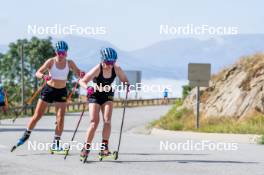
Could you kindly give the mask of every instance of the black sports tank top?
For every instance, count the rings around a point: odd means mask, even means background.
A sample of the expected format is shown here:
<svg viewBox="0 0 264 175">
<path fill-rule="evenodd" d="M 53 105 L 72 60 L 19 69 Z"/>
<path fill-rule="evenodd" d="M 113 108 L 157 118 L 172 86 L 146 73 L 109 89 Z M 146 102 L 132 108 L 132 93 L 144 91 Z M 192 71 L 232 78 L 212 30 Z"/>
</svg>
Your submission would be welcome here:
<svg viewBox="0 0 264 175">
<path fill-rule="evenodd" d="M 115 79 L 116 77 L 116 75 L 114 67 L 112 69 L 112 74 L 110 78 L 104 78 L 103 73 L 103 68 L 101 63 L 100 65 L 100 72 L 99 76 L 93 79 L 93 83 L 94 83 L 98 84 L 96 85 L 100 87 L 100 85 L 103 87 L 109 85 L 107 86 L 111 86 L 111 85 Z"/>
</svg>

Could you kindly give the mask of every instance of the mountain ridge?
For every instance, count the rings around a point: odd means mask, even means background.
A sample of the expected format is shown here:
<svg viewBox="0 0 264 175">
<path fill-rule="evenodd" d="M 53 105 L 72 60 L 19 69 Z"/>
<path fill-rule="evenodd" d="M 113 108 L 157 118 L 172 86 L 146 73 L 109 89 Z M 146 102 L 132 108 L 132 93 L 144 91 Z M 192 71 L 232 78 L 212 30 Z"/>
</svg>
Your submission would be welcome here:
<svg viewBox="0 0 264 175">
<path fill-rule="evenodd" d="M 100 55 L 99 50 L 103 47 L 112 47 L 117 50 L 119 57 L 118 63 L 126 70 L 142 70 L 142 74 L 144 78 L 159 78 L 182 79 L 187 79 L 187 71 L 188 63 L 191 62 L 212 63 L 212 72 L 216 73 L 226 66 L 235 62 L 238 57 L 264 51 L 264 45 L 262 44 L 264 40 L 264 34 L 242 34 L 240 35 L 220 36 L 212 37 L 207 39 L 189 38 L 179 38 L 160 41 L 142 49 L 131 51 L 124 51 L 111 43 L 103 40 L 91 38 L 87 38 L 80 36 L 67 36 L 62 39 L 69 43 L 70 48 L 69 53 L 69 57 L 75 60 L 77 64 L 83 69 L 87 71 L 100 61 Z M 0 45 L 0 53 L 7 49 L 7 46 Z M 54 37 L 53 42 L 57 41 L 58 39 Z"/>
</svg>

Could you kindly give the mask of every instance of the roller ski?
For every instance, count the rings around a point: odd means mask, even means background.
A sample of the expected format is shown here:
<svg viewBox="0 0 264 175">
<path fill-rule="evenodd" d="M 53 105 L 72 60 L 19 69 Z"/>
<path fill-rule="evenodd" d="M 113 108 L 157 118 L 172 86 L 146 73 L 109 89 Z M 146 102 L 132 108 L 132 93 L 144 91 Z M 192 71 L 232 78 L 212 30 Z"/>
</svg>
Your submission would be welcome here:
<svg viewBox="0 0 264 175">
<path fill-rule="evenodd" d="M 88 149 L 83 148 L 80 154 L 80 160 L 81 162 L 86 163 L 87 161 L 87 160 L 90 150 Z"/>
<path fill-rule="evenodd" d="M 68 150 L 68 148 L 66 149 L 61 148 L 63 147 L 53 146 L 51 148 L 50 146 L 49 152 L 50 154 L 65 155 L 66 155 L 66 154 Z"/>
<path fill-rule="evenodd" d="M 22 145 L 29 139 L 31 131 L 26 130 L 22 137 L 18 140 L 17 144 L 15 145 L 11 148 L 11 152 L 12 152 L 16 149 L 18 149 L 16 148 Z"/>
<path fill-rule="evenodd" d="M 116 152 L 111 153 L 109 150 L 108 144 L 108 140 L 103 140 L 102 143 L 101 148 L 101 152 L 100 152 L 98 157 L 99 159 L 99 161 L 108 160 L 117 160 L 118 156 L 118 153 Z"/>
<path fill-rule="evenodd" d="M 66 155 L 68 151 L 68 148 L 66 148 L 64 149 L 61 145 L 61 143 L 60 136 L 55 136 L 54 140 L 52 144 L 52 145 L 49 150 L 50 154 Z"/>
<path fill-rule="evenodd" d="M 118 152 L 116 152 L 116 151 L 112 153 L 109 151 L 107 152 L 101 151 L 98 156 L 99 160 L 99 161 L 108 160 L 117 160 L 118 158 Z"/>
<path fill-rule="evenodd" d="M 13 152 L 15 149 L 25 143 L 24 142 L 24 141 L 20 139 L 19 140 L 16 145 L 15 145 L 11 148 L 11 152 Z"/>
</svg>

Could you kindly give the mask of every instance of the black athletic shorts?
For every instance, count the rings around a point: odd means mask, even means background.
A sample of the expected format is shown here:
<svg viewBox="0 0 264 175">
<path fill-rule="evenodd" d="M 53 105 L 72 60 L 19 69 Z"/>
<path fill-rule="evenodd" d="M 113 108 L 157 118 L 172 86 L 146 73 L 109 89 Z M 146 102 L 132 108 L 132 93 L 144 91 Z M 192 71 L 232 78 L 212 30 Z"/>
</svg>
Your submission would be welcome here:
<svg viewBox="0 0 264 175">
<path fill-rule="evenodd" d="M 48 103 L 59 102 L 66 102 L 67 100 L 67 93 L 68 95 L 66 87 L 61 89 L 59 89 L 52 87 L 47 84 L 46 84 L 42 90 L 41 93 L 40 98 L 44 101 Z"/>
<path fill-rule="evenodd" d="M 114 96 L 114 92 L 96 92 L 88 98 L 88 102 L 91 103 L 98 103 L 96 104 L 102 105 L 106 102 L 109 101 L 113 101 Z"/>
<path fill-rule="evenodd" d="M 0 102 L 0 107 L 1 107 L 5 106 L 5 102 Z"/>
</svg>

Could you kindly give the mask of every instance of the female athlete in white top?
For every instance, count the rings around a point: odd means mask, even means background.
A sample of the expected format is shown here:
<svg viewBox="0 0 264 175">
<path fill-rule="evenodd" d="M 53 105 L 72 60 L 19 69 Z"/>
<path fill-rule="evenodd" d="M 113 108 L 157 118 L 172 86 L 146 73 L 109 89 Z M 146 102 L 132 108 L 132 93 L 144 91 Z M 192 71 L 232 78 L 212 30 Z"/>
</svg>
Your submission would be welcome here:
<svg viewBox="0 0 264 175">
<path fill-rule="evenodd" d="M 39 100 L 36 107 L 35 112 L 28 124 L 25 132 L 18 142 L 18 146 L 23 144 L 29 137 L 32 131 L 37 123 L 44 114 L 45 110 L 49 103 L 54 103 L 55 101 L 56 113 L 57 113 L 56 118 L 57 124 L 55 130 L 55 135 L 54 140 L 52 146 L 52 150 L 57 151 L 62 151 L 60 144 L 60 138 L 62 134 L 64 125 L 64 117 L 66 108 L 67 94 L 66 84 L 70 68 L 77 76 L 82 77 L 86 74 L 80 70 L 72 60 L 66 60 L 68 47 L 67 43 L 63 41 L 58 41 L 55 46 L 56 56 L 47 60 L 39 69 L 36 73 L 36 78 L 43 78 L 47 82 L 41 92 Z M 49 75 L 43 74 L 47 71 L 49 71 Z"/>
</svg>

